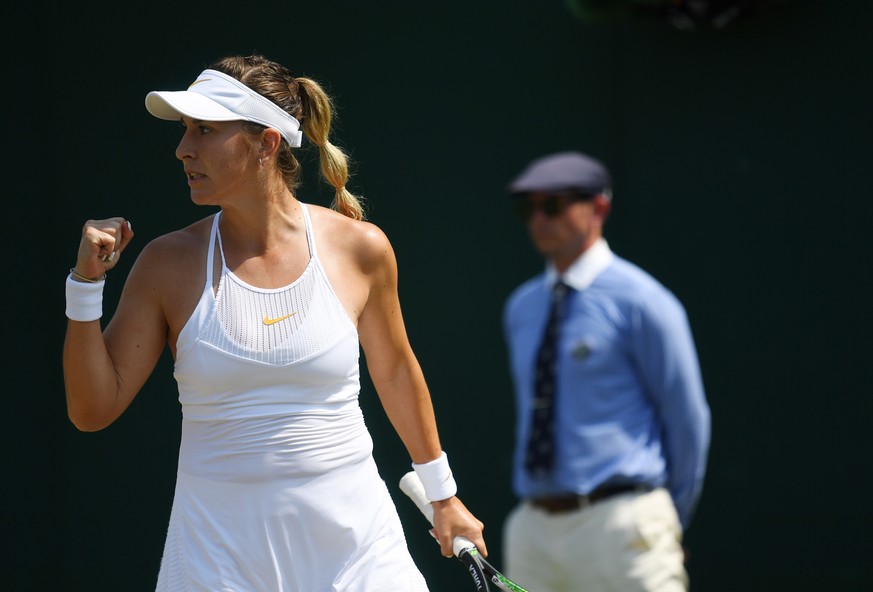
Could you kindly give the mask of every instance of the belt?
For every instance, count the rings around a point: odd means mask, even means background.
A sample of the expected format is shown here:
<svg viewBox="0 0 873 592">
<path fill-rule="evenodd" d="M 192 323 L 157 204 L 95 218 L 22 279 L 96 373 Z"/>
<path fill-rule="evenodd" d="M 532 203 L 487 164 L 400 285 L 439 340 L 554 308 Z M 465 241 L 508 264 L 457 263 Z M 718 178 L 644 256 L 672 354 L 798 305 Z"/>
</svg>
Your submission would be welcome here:
<svg viewBox="0 0 873 592">
<path fill-rule="evenodd" d="M 651 487 L 644 485 L 629 484 L 625 485 L 604 486 L 597 488 L 587 495 L 566 494 L 551 496 L 534 497 L 526 500 L 533 506 L 551 514 L 579 510 L 614 496 L 625 493 L 632 492 L 640 493 L 650 491 Z"/>
</svg>

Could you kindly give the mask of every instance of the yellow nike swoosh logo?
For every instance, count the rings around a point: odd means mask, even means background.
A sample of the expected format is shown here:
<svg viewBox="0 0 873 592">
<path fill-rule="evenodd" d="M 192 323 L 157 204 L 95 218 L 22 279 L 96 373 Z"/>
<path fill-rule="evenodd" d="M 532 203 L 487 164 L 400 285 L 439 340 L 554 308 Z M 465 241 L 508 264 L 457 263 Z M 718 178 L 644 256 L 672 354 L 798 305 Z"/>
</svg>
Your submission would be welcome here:
<svg viewBox="0 0 873 592">
<path fill-rule="evenodd" d="M 201 80 L 197 80 L 190 84 L 188 88 L 190 88 L 195 85 L 204 82 L 210 81 L 213 79 L 199 79 Z"/>
<path fill-rule="evenodd" d="M 292 316 L 296 314 L 296 312 L 293 312 L 286 315 L 275 318 L 272 319 L 265 315 L 263 322 L 264 325 L 271 325 L 279 322 Z"/>
</svg>

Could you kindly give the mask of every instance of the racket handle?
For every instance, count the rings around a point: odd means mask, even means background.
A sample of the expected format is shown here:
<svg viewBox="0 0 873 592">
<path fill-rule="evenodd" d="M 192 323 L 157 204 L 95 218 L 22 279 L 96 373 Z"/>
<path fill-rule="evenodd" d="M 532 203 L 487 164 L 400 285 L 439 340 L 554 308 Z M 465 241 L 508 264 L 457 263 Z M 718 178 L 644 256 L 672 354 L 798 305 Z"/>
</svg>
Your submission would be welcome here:
<svg viewBox="0 0 873 592">
<path fill-rule="evenodd" d="M 403 476 L 400 481 L 400 489 L 404 493 L 413 501 L 432 526 L 433 526 L 434 516 L 433 506 L 427 498 L 425 492 L 423 485 L 415 471 L 410 471 Z M 455 555 L 459 557 L 462 552 L 476 547 L 467 537 L 458 536 L 453 541 L 453 551 Z"/>
</svg>

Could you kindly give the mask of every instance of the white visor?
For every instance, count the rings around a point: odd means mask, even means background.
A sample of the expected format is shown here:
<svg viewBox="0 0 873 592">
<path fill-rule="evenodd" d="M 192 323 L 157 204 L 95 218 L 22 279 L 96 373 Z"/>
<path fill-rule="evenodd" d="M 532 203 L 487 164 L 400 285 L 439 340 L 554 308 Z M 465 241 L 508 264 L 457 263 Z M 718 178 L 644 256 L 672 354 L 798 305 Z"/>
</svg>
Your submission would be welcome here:
<svg viewBox="0 0 873 592">
<path fill-rule="evenodd" d="M 155 117 L 166 120 L 179 120 L 183 116 L 202 121 L 231 121 L 242 120 L 254 122 L 278 130 L 291 147 L 301 147 L 303 133 L 300 129 L 300 123 L 277 105 L 230 76 L 215 70 L 207 69 L 189 87 L 187 91 L 153 91 L 148 93 L 145 100 L 147 110 Z"/>
</svg>

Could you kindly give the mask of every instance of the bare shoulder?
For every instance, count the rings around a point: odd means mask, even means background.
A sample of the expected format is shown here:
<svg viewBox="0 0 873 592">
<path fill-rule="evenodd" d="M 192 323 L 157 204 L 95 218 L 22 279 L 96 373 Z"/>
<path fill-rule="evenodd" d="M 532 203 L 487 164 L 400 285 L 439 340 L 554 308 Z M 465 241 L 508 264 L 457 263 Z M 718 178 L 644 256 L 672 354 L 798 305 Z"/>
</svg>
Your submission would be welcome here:
<svg viewBox="0 0 873 592">
<path fill-rule="evenodd" d="M 341 254 L 351 257 L 360 267 L 366 273 L 394 261 L 394 254 L 392 246 L 386 234 L 376 225 L 367 221 L 355 220 L 328 208 L 309 205 L 310 211 L 315 229 L 317 244 L 320 252 L 326 249 L 328 253 Z"/>
<path fill-rule="evenodd" d="M 183 228 L 154 238 L 144 246 L 132 268 L 128 279 L 129 287 L 143 295 L 150 294 L 160 300 L 166 309 L 173 309 L 180 303 L 183 307 L 196 298 L 202 289 L 206 276 L 205 272 L 208 242 L 212 215 Z"/>
<path fill-rule="evenodd" d="M 156 310 L 161 311 L 169 330 L 169 341 L 173 346 L 179 332 L 186 322 L 199 299 L 206 279 L 206 264 L 212 215 L 183 228 L 154 238 L 144 246 L 132 268 L 126 286 L 126 299 L 143 307 L 148 302 L 153 302 Z"/>
<path fill-rule="evenodd" d="M 212 221 L 212 215 L 181 229 L 154 238 L 144 246 L 137 260 L 137 267 L 141 267 L 162 273 L 171 273 L 175 271 L 183 271 L 187 266 L 196 264 L 203 260 L 205 253 Z"/>
</svg>

